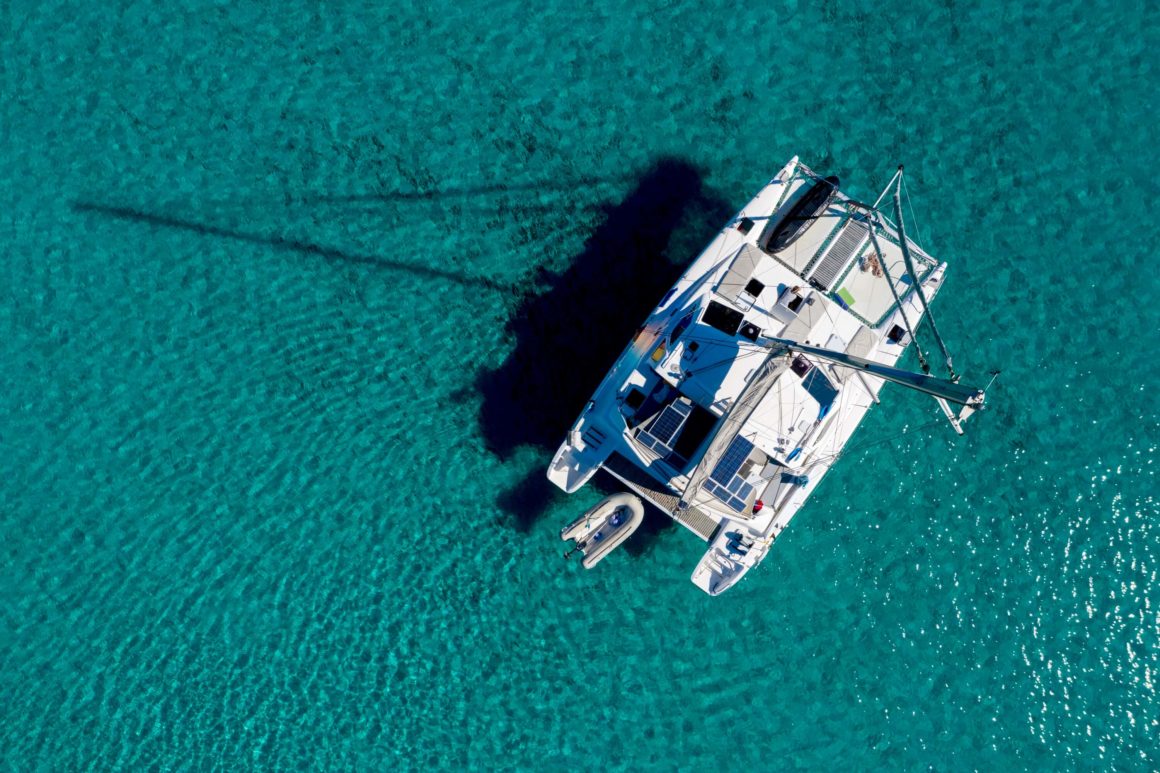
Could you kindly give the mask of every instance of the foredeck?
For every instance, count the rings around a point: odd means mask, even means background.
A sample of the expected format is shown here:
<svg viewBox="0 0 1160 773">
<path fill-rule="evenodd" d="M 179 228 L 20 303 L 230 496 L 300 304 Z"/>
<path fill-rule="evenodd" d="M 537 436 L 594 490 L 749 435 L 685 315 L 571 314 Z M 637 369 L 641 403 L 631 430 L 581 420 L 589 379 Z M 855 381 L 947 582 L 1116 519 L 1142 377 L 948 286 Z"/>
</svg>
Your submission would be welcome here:
<svg viewBox="0 0 1160 773">
<path fill-rule="evenodd" d="M 677 510 L 678 499 L 661 484 L 641 469 L 614 451 L 601 466 L 635 492 L 707 542 L 711 542 L 719 528 L 719 524 L 701 510 L 691 507 L 674 515 Z"/>
<path fill-rule="evenodd" d="M 783 251 L 768 251 L 765 241 L 780 219 L 819 177 L 802 165 L 781 187 L 774 202 L 759 195 L 751 203 L 752 211 L 742 210 L 741 215 L 768 220 L 761 237 L 751 237 L 776 263 L 839 303 L 863 324 L 874 327 L 884 321 L 897 309 L 896 296 L 903 298 L 913 289 L 912 278 L 907 276 L 896 229 L 891 222 L 881 222 L 875 231 L 882 254 L 877 256 L 868 237 L 868 224 L 864 207 L 840 192 L 831 204 L 805 229 L 797 240 Z M 923 281 L 938 264 L 911 240 L 911 252 L 916 263 L 917 280 Z M 758 263 L 751 272 L 767 284 L 784 281 Z M 741 255 L 739 262 L 749 261 L 748 255 Z M 894 293 L 887 278 L 893 281 Z"/>
</svg>

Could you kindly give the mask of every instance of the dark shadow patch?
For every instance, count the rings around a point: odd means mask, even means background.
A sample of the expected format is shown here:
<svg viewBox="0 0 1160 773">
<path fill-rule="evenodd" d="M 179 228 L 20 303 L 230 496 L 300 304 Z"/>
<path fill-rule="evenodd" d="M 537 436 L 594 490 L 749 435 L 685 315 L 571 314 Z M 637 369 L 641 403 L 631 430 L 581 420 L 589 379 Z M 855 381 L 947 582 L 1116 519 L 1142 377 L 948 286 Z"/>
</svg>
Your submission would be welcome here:
<svg viewBox="0 0 1160 773">
<path fill-rule="evenodd" d="M 545 511 L 557 496 L 563 496 L 562 492 L 548 480 L 539 469 L 533 471 L 511 489 L 500 493 L 498 500 L 499 507 L 506 513 L 511 513 L 516 530 L 522 533 L 528 532 L 535 523 L 536 515 Z"/>
</svg>

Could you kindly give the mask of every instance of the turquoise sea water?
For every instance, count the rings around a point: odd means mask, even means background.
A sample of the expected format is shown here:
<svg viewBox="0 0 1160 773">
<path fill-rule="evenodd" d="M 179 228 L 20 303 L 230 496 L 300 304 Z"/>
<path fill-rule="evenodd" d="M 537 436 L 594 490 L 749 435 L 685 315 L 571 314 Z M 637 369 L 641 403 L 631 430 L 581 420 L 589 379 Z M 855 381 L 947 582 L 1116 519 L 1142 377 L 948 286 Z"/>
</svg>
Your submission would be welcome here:
<svg viewBox="0 0 1160 773">
<path fill-rule="evenodd" d="M 0 558 L 0 753 L 6 770 L 415 769 L 1154 769 L 1160 765 L 1160 623 L 1157 458 L 1160 373 L 1151 351 L 1160 329 L 1155 121 L 1160 17 L 1156 3 L 848 4 L 509 3 L 16 3 L 0 6 L 3 100 L 0 128 Z M 905 162 L 919 240 L 953 266 L 935 313 L 970 377 L 1003 368 L 989 409 L 957 440 L 929 401 L 893 389 L 764 564 L 730 594 L 710 600 L 687 581 L 701 549 L 691 534 L 656 522 L 592 573 L 560 559 L 559 526 L 602 495 L 599 487 L 565 498 L 542 480 L 551 451 L 642 316 L 715 230 L 794 154 L 868 198 Z"/>
</svg>

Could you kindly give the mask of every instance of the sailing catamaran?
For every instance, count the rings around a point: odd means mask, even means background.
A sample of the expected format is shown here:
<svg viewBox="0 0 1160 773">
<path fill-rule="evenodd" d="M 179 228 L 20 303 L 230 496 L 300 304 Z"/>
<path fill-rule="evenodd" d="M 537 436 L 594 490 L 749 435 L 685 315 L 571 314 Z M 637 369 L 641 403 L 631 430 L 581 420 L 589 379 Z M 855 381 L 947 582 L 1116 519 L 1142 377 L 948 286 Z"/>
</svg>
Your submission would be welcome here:
<svg viewBox="0 0 1160 773">
<path fill-rule="evenodd" d="M 902 167 L 873 206 L 841 193 L 838 177 L 821 177 L 794 158 L 730 221 L 661 300 L 601 383 L 551 462 L 547 478 L 571 494 L 602 468 L 709 544 L 692 575 L 692 582 L 711 595 L 721 594 L 760 562 L 829 470 L 887 381 L 932 395 L 958 434 L 969 415 L 984 407 L 985 389 L 962 384 L 928 305 L 942 286 L 946 265 L 933 259 L 906 235 L 901 216 Z M 914 335 L 925 318 L 945 360 L 948 378 L 934 377 Z M 894 367 L 903 352 L 914 341 L 922 373 Z M 893 221 L 878 206 L 892 193 Z"/>
</svg>

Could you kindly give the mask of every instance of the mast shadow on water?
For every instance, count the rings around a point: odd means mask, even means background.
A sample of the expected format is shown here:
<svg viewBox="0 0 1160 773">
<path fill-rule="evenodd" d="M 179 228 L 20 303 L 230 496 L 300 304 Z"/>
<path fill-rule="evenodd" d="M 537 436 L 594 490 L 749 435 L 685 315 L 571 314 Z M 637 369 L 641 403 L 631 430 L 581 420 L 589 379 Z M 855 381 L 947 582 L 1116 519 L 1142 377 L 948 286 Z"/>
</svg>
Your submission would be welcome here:
<svg viewBox="0 0 1160 773">
<path fill-rule="evenodd" d="M 506 326 L 516 345 L 506 361 L 498 368 L 481 372 L 477 382 L 482 397 L 480 427 L 489 449 L 505 461 L 520 448 L 533 446 L 547 455 L 520 483 L 500 495 L 499 503 L 518 531 L 527 532 L 560 493 L 546 478 L 547 462 L 616 358 L 666 290 L 670 288 L 707 239 L 734 211 L 728 202 L 704 189 L 700 172 L 685 160 L 666 158 L 654 163 L 623 201 L 610 208 L 581 251 L 562 274 L 541 270 L 518 304 Z M 626 545 L 630 553 L 640 554 L 673 520 L 649 506 L 644 523 Z M 594 481 L 598 489 L 609 493 L 623 490 L 623 485 L 603 472 Z"/>
<path fill-rule="evenodd" d="M 467 286 L 483 287 L 503 293 L 511 289 L 511 284 L 494 280 L 485 276 L 475 276 L 462 272 L 368 254 L 360 254 L 320 244 L 306 239 L 238 230 L 167 214 L 144 211 L 130 207 L 77 201 L 71 207 L 78 213 L 93 214 L 195 233 L 200 235 L 227 239 L 299 254 L 312 256 L 330 262 L 339 262 L 379 269 L 410 273 L 422 278 L 454 282 Z"/>
<path fill-rule="evenodd" d="M 483 184 L 457 187 L 419 188 L 412 190 L 390 190 L 363 192 L 340 195 L 315 195 L 303 197 L 307 203 L 343 204 L 431 201 L 445 201 L 452 198 L 475 199 L 513 193 L 534 193 L 540 195 L 551 193 L 565 195 L 573 193 L 579 188 L 592 188 L 628 182 L 628 178 L 612 177 L 578 176 L 522 183 Z"/>
</svg>

